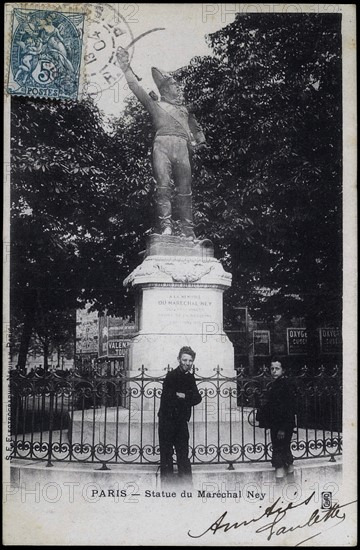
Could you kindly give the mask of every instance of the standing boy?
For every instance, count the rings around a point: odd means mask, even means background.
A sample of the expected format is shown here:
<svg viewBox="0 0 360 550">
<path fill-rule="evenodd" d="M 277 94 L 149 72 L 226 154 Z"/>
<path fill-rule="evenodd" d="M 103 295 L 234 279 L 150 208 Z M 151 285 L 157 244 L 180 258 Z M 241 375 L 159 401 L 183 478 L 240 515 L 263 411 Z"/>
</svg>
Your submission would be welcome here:
<svg viewBox="0 0 360 550">
<path fill-rule="evenodd" d="M 295 409 L 294 396 L 284 375 L 284 369 L 280 360 L 274 357 L 271 362 L 270 370 L 273 381 L 267 397 L 267 401 L 262 409 L 260 416 L 260 427 L 266 427 L 270 428 L 270 432 L 273 451 L 272 452 L 272 464 L 275 469 L 275 476 L 278 480 L 284 477 L 285 473 L 290 474 L 294 473 L 293 458 L 290 447 L 292 435 L 295 425 Z"/>
<path fill-rule="evenodd" d="M 168 478 L 173 476 L 173 451 L 175 446 L 177 460 L 179 477 L 184 477 L 191 478 L 191 466 L 189 458 L 189 439 L 188 422 L 191 416 L 191 408 L 201 402 L 202 398 L 197 388 L 194 376 L 190 371 L 192 367 L 196 354 L 190 347 L 185 346 L 180 349 L 178 357 L 179 365 L 175 370 L 168 372 L 164 381 L 159 412 L 160 474 L 162 479 Z"/>
</svg>

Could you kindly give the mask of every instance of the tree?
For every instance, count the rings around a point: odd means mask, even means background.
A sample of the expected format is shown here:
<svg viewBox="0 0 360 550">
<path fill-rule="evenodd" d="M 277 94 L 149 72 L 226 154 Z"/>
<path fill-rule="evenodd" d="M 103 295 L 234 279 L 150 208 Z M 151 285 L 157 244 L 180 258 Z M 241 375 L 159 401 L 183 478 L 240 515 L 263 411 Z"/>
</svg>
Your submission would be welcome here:
<svg viewBox="0 0 360 550">
<path fill-rule="evenodd" d="M 35 330 L 44 333 L 46 322 L 54 311 L 73 309 L 87 298 L 83 296 L 89 284 L 100 284 L 99 271 L 92 273 L 93 266 L 103 246 L 109 223 L 107 215 L 109 201 L 106 184 L 107 176 L 102 167 L 107 163 L 105 154 L 107 137 L 99 115 L 92 105 L 86 102 L 77 104 L 12 98 L 11 141 L 12 166 L 11 203 L 11 299 L 12 319 L 18 321 L 13 330 L 22 329 L 18 363 L 24 367 L 31 337 Z"/>
<path fill-rule="evenodd" d="M 30 350 L 37 355 L 42 355 L 44 363 L 43 366 L 46 371 L 48 368 L 48 360 L 55 352 L 57 355 L 57 366 L 61 367 L 61 357 L 69 355 L 69 352 L 74 357 L 75 334 L 76 328 L 76 319 L 75 310 L 53 310 L 45 312 L 41 311 L 37 311 L 37 313 L 34 325 L 33 334 L 29 347 Z"/>
<path fill-rule="evenodd" d="M 208 40 L 215 53 L 214 57 L 196 58 L 178 74 L 186 80 L 186 94 L 205 130 L 211 149 L 198 173 L 194 187 L 197 204 L 199 229 L 221 247 L 223 260 L 233 275 L 233 290 L 227 295 L 232 304 L 247 304 L 267 315 L 288 312 L 296 315 L 305 314 L 311 330 L 322 321 L 340 323 L 342 267 L 341 234 L 341 37 L 339 17 L 325 14 L 241 15 L 231 24 L 209 36 Z"/>
</svg>

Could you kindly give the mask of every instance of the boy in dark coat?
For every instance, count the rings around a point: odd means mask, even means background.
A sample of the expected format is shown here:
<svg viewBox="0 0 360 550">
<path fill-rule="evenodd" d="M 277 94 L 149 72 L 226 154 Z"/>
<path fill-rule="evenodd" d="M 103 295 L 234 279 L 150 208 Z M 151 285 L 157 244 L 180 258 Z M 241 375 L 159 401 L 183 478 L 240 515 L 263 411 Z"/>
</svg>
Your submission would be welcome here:
<svg viewBox="0 0 360 550">
<path fill-rule="evenodd" d="M 189 458 L 189 441 L 188 422 L 191 416 L 191 408 L 201 402 L 202 398 L 197 388 L 194 376 L 190 371 L 196 354 L 190 347 L 186 346 L 181 348 L 178 356 L 179 366 L 174 370 L 169 372 L 164 380 L 159 413 L 160 473 L 162 479 L 173 476 L 173 450 L 175 446 L 177 460 L 179 477 L 184 477 L 191 478 L 191 466 Z"/>
<path fill-rule="evenodd" d="M 287 380 L 284 376 L 284 369 L 279 359 L 273 358 L 271 362 L 270 370 L 273 381 L 267 397 L 267 401 L 261 412 L 260 427 L 265 427 L 270 428 L 271 441 L 273 449 L 272 456 L 272 465 L 276 468 L 275 477 L 278 479 L 284 478 L 285 473 L 290 474 L 294 473 L 293 458 L 290 447 L 292 435 L 295 425 L 295 416 L 294 397 L 292 393 Z"/>
</svg>

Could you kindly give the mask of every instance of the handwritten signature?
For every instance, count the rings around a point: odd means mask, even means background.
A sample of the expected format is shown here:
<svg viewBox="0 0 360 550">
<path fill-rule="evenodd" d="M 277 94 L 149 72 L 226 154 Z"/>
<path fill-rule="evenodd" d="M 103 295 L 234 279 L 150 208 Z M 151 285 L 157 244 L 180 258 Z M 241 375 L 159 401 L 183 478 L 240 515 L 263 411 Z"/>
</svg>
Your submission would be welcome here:
<svg viewBox="0 0 360 550">
<path fill-rule="evenodd" d="M 232 523 L 227 519 L 228 512 L 226 511 L 215 521 L 201 533 L 197 534 L 188 531 L 188 536 L 192 538 L 200 538 L 211 531 L 214 535 L 221 531 L 225 533 L 233 529 L 234 530 L 254 524 L 262 520 L 270 518 L 270 522 L 266 522 L 258 527 L 255 531 L 257 533 L 266 533 L 268 542 L 275 537 L 307 527 L 313 527 L 325 522 L 333 523 L 329 520 L 338 521 L 330 527 L 334 527 L 345 520 L 347 514 L 342 510 L 346 507 L 358 501 L 354 500 L 343 504 L 334 503 L 328 510 L 320 510 L 317 508 L 311 511 L 307 519 L 304 523 L 293 525 L 288 525 L 284 522 L 288 519 L 288 512 L 292 511 L 297 508 L 310 505 L 314 499 L 315 490 L 310 496 L 301 502 L 295 504 L 291 502 L 285 507 L 279 504 L 280 496 L 274 503 L 267 507 L 263 513 L 257 517 L 247 520 Z M 301 541 L 294 546 L 298 546 L 306 541 L 320 535 L 322 530 Z"/>
</svg>

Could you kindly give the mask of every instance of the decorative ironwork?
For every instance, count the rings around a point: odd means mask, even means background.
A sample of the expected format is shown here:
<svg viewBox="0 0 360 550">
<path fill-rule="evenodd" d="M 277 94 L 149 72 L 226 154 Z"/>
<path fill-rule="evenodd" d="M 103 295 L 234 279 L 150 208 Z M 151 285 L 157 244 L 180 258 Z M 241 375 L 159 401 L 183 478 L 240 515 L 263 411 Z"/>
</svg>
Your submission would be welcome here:
<svg viewBox="0 0 360 550">
<path fill-rule="evenodd" d="M 163 377 L 151 377 L 143 366 L 136 375 L 130 375 L 122 368 L 116 369 L 112 376 L 105 375 L 97 366 L 85 373 L 74 372 L 36 373 L 25 375 L 13 370 L 10 375 L 11 405 L 11 458 L 46 461 L 48 466 L 59 461 L 83 462 L 101 464 L 103 469 L 114 463 L 138 464 L 159 462 L 157 414 L 160 405 Z M 222 463 L 232 465 L 237 463 L 270 461 L 272 451 L 269 431 L 259 428 L 255 419 L 257 408 L 262 404 L 271 383 L 269 373 L 263 368 L 258 376 L 249 376 L 241 366 L 236 377 L 226 377 L 218 367 L 212 376 L 202 377 L 195 371 L 197 384 L 203 398 L 202 403 L 194 408 L 189 427 L 191 460 L 193 464 L 207 464 Z M 342 452 L 342 393 L 340 369 L 336 366 L 329 371 L 321 366 L 316 373 L 310 375 L 306 367 L 297 375 L 289 379 L 296 399 L 297 423 L 291 446 L 295 458 L 304 459 L 327 457 L 332 461 Z"/>
</svg>

